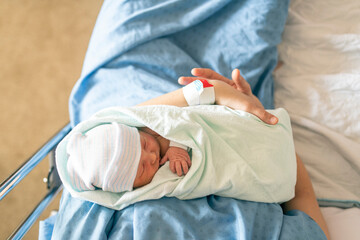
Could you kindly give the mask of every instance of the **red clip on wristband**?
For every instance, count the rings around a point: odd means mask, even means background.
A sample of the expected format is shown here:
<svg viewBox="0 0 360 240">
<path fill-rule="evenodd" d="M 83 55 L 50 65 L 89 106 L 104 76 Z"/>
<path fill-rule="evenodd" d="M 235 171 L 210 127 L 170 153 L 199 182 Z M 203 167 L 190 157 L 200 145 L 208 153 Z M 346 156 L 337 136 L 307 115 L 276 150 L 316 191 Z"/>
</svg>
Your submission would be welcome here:
<svg viewBox="0 0 360 240">
<path fill-rule="evenodd" d="M 206 79 L 197 79 L 199 80 L 203 83 L 203 87 L 205 88 L 209 87 L 213 87 L 213 85 L 209 83 Z"/>
<path fill-rule="evenodd" d="M 203 105 L 214 104 L 215 100 L 215 93 L 213 85 L 208 82 L 207 80 L 203 79 L 197 79 L 183 88 L 183 93 L 186 100 L 189 106 L 198 105 Z"/>
</svg>

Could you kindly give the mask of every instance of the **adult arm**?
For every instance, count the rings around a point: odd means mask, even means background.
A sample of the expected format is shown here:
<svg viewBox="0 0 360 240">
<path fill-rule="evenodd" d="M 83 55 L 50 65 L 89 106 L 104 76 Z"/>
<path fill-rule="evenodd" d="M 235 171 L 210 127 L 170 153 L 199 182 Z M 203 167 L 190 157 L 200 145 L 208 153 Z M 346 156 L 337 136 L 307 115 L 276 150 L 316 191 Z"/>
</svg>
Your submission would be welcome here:
<svg viewBox="0 0 360 240">
<path fill-rule="evenodd" d="M 215 96 L 215 104 L 219 105 L 223 105 L 238 110 L 243 110 L 251 113 L 252 108 L 256 103 L 253 99 L 242 93 L 242 92 L 238 91 L 226 83 L 222 81 L 218 80 L 208 80 L 208 82 L 214 86 Z M 184 96 L 182 88 L 166 94 L 165 94 L 155 98 L 149 100 L 136 106 L 155 105 L 172 105 L 180 107 L 184 107 L 188 105 Z"/>
<path fill-rule="evenodd" d="M 144 102 L 137 105 L 138 106 L 157 105 L 169 105 L 181 107 L 185 107 L 188 106 L 188 105 L 182 92 L 182 88 L 181 88 L 174 91 L 157 97 Z"/>
<path fill-rule="evenodd" d="M 195 80 L 200 78 L 210 80 L 218 80 L 226 83 L 238 91 L 242 93 L 248 97 L 241 103 L 241 106 L 238 105 L 238 110 L 243 110 L 253 114 L 260 118 L 263 122 L 270 124 L 276 124 L 278 121 L 277 117 L 273 115 L 266 111 L 261 103 L 256 96 L 252 93 L 250 85 L 247 81 L 243 78 L 238 69 L 234 69 L 232 72 L 232 79 L 229 79 L 214 71 L 210 69 L 204 68 L 194 68 L 191 72 L 194 77 L 180 77 L 178 81 L 180 84 L 185 85 L 190 83 Z"/>
<path fill-rule="evenodd" d="M 237 85 L 230 84 L 232 80 L 224 81 L 224 77 L 220 75 L 215 77 L 221 78 L 217 80 L 209 79 L 206 80 L 214 86 L 215 94 L 215 104 L 227 106 L 234 109 L 238 110 L 242 110 L 253 114 L 257 116 L 265 122 L 269 124 L 275 124 L 279 121 L 276 117 L 266 111 L 258 99 L 252 93 L 250 87 L 246 81 L 241 77 L 239 70 L 235 69 L 233 73 L 234 81 L 238 83 Z M 181 88 L 172 92 L 168 93 L 147 101 L 138 105 L 138 106 L 153 105 L 172 105 L 182 107 L 188 106 Z M 182 79 L 189 79 L 193 77 L 183 77 Z M 180 79 L 179 83 L 183 83 Z M 240 87 L 233 87 L 238 86 Z"/>
<path fill-rule="evenodd" d="M 285 213 L 288 211 L 295 209 L 300 210 L 304 212 L 310 216 L 320 227 L 324 232 L 328 239 L 330 239 L 329 231 L 328 231 L 326 223 L 323 217 L 318 204 L 312 185 L 311 181 L 306 169 L 299 156 L 296 156 L 297 160 L 297 180 L 295 188 L 295 197 L 289 201 L 283 204 L 283 208 Z"/>
</svg>

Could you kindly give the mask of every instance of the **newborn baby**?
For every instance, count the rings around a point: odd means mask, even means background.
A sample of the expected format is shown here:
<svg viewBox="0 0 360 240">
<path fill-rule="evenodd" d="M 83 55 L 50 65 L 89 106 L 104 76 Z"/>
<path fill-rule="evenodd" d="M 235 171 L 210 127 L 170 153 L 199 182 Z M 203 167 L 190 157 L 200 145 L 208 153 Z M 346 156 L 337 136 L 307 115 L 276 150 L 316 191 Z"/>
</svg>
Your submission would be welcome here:
<svg viewBox="0 0 360 240">
<path fill-rule="evenodd" d="M 172 172 L 177 173 L 178 177 L 187 173 L 191 163 L 190 157 L 185 146 L 166 139 L 148 128 L 143 128 L 139 129 L 114 122 L 110 124 L 103 124 L 91 129 L 84 134 L 79 133 L 73 134 L 69 141 L 67 152 L 69 159 L 67 167 L 72 183 L 79 190 L 90 190 L 101 189 L 105 191 L 116 192 L 130 191 L 150 183 L 160 166 L 169 160 L 169 166 Z"/>
<path fill-rule="evenodd" d="M 219 80 L 196 80 L 183 88 L 157 97 L 135 107 L 113 107 L 102 110 L 76 126 L 59 144 L 56 151 L 56 161 L 60 176 L 65 188 L 74 196 L 118 210 L 136 202 L 164 197 L 176 197 L 180 199 L 191 199 L 214 194 L 221 196 L 251 201 L 268 202 L 283 202 L 293 198 L 296 179 L 296 160 L 289 115 L 284 109 L 280 109 L 265 111 L 260 102 L 251 92 L 249 84 L 243 79 L 239 84 L 240 88 L 235 88 L 229 84 Z M 191 163 L 188 153 L 170 140 L 176 141 L 191 148 Z M 268 124 L 249 112 L 254 109 L 262 118 L 273 119 Z M 171 171 L 166 168 L 158 168 L 168 160 Z M 235 71 L 235 80 L 240 77 L 239 71 Z M 179 175 L 187 174 L 183 177 L 175 176 L 174 171 Z"/>
</svg>

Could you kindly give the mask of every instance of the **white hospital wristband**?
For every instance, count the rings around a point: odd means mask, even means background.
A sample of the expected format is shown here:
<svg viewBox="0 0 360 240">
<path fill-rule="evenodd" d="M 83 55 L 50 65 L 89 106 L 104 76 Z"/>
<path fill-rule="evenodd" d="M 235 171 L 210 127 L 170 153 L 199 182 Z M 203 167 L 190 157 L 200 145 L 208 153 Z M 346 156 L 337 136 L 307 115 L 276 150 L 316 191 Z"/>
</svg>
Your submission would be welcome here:
<svg viewBox="0 0 360 240">
<path fill-rule="evenodd" d="M 215 93 L 213 85 L 209 84 L 206 80 L 202 80 L 198 79 L 189 84 L 184 87 L 183 88 L 183 93 L 186 100 L 189 106 L 200 105 L 207 105 L 214 104 L 215 102 Z"/>
</svg>

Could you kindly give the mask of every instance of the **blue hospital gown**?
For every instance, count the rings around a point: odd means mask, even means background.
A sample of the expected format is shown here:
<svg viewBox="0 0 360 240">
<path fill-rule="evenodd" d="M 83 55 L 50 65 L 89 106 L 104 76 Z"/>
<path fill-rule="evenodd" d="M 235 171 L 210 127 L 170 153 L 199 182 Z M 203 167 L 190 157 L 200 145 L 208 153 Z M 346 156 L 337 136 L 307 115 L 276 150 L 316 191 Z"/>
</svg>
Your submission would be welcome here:
<svg viewBox="0 0 360 240">
<path fill-rule="evenodd" d="M 306 214 L 298 210 L 293 210 L 284 215 L 279 204 L 258 203 L 214 196 L 184 201 L 173 198 L 164 198 L 160 200 L 150 200 L 134 204 L 120 211 L 116 211 L 93 203 L 71 198 L 69 193 L 65 192 L 62 198 L 60 208 L 53 231 L 53 239 L 180 239 L 250 239 L 255 240 L 274 239 L 296 239 L 303 240 L 308 239 L 321 240 L 326 238 L 319 226 Z"/>
</svg>

